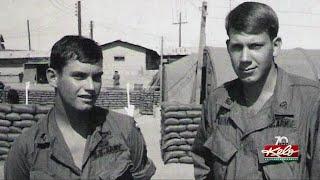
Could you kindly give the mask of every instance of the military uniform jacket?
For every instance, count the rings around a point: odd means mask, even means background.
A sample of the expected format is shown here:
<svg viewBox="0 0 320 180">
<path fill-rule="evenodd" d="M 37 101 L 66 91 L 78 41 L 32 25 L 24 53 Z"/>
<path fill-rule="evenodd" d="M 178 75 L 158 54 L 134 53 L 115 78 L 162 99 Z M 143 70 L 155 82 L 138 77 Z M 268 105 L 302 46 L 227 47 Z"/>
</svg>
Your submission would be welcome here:
<svg viewBox="0 0 320 180">
<path fill-rule="evenodd" d="M 318 130 L 319 128 L 319 87 L 318 83 L 307 79 L 289 74 L 277 67 L 278 72 L 276 86 L 273 95 L 264 105 L 258 113 L 249 115 L 244 111 L 242 103 L 242 89 L 240 80 L 238 79 L 231 81 L 216 89 L 210 94 L 203 106 L 203 117 L 193 146 L 192 155 L 194 160 L 195 176 L 196 180 L 205 179 L 289 179 L 320 179 L 320 139 Z M 267 144 L 276 144 L 276 136 L 285 137 L 288 139 L 288 144 L 297 144 L 299 147 L 299 156 L 297 161 L 276 161 L 265 159 L 262 151 Z"/>
<path fill-rule="evenodd" d="M 12 180 L 39 179 L 43 180 L 58 179 L 102 179 L 106 180 L 125 179 L 150 179 L 155 172 L 155 167 L 152 161 L 147 158 L 147 153 L 144 140 L 140 131 L 135 125 L 135 121 L 131 117 L 100 108 L 95 107 L 92 114 L 92 120 L 99 126 L 92 127 L 92 134 L 88 136 L 84 152 L 82 170 L 75 165 L 70 151 L 63 138 L 63 136 L 58 127 L 54 115 L 54 111 L 50 111 L 45 119 L 43 119 L 30 129 L 18 137 L 10 151 L 5 166 L 5 179 Z"/>
</svg>

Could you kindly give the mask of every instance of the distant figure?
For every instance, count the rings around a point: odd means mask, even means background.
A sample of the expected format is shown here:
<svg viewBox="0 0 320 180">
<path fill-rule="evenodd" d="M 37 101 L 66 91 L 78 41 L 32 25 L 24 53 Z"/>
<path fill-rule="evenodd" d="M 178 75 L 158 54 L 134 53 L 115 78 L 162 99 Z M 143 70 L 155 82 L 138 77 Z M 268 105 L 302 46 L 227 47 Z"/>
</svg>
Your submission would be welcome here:
<svg viewBox="0 0 320 180">
<path fill-rule="evenodd" d="M 19 96 L 17 90 L 14 89 L 10 89 L 7 94 L 7 102 L 11 104 L 19 104 Z"/>
<path fill-rule="evenodd" d="M 116 72 L 115 70 L 115 74 L 113 75 L 113 79 L 114 83 L 113 81 L 114 87 L 116 87 L 120 86 L 120 75 L 117 70 Z"/>
<path fill-rule="evenodd" d="M 22 83 L 24 75 L 23 72 L 21 72 L 18 74 L 19 80 L 19 82 Z"/>
</svg>

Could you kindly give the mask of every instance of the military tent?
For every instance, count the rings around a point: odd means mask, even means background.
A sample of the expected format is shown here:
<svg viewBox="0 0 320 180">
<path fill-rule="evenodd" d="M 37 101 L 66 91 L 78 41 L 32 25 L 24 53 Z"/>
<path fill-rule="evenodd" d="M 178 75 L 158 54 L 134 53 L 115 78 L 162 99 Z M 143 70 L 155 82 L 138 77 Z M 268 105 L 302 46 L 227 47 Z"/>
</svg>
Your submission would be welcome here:
<svg viewBox="0 0 320 180">
<path fill-rule="evenodd" d="M 163 90 L 162 88 L 164 102 L 174 102 L 186 104 L 190 103 L 193 86 L 197 68 L 197 54 L 192 54 L 179 59 L 179 60 L 164 66 L 163 79 Z M 281 67 L 291 73 L 296 74 L 311 79 L 316 80 L 320 80 L 320 50 L 308 50 L 300 48 L 294 48 L 296 49 L 282 50 L 280 55 L 275 60 L 279 67 Z M 210 78 L 214 79 L 214 87 L 220 86 L 225 82 L 237 78 L 233 70 L 226 48 L 220 48 L 206 47 L 205 50 L 207 53 L 207 58 L 212 66 L 214 68 Z"/>
</svg>

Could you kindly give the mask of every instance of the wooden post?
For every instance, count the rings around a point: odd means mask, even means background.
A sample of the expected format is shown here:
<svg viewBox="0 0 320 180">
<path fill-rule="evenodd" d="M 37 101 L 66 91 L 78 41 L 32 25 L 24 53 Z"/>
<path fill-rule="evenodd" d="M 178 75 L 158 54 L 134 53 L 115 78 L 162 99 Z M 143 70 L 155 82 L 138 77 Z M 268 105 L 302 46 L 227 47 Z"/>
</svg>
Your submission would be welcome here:
<svg viewBox="0 0 320 180">
<path fill-rule="evenodd" d="M 179 47 L 181 47 L 181 43 L 182 39 L 181 41 L 182 37 L 181 35 L 182 31 L 182 24 L 186 24 L 188 22 L 186 21 L 182 21 L 181 15 L 181 11 L 179 14 L 179 21 L 176 23 L 174 23 L 172 24 L 179 25 Z"/>
<path fill-rule="evenodd" d="M 82 35 L 81 24 L 81 1 L 78 1 L 77 4 L 77 10 L 78 24 L 78 33 L 80 37 Z"/>
<path fill-rule="evenodd" d="M 90 21 L 90 38 L 93 39 L 93 21 Z"/>
<path fill-rule="evenodd" d="M 27 24 L 28 38 L 28 43 L 29 51 L 31 51 L 31 44 L 30 31 L 29 20 L 27 20 Z"/>
<path fill-rule="evenodd" d="M 205 0 L 202 4 L 201 27 L 200 25 L 200 36 L 198 53 L 196 70 L 191 97 L 190 103 L 195 104 L 199 104 L 200 102 L 200 96 L 201 82 L 203 63 L 203 53 L 205 46 L 206 42 L 206 38 L 205 29 L 206 25 L 207 7 L 207 3 Z"/>
<path fill-rule="evenodd" d="M 163 91 L 164 93 L 163 78 L 163 35 L 161 38 L 161 49 L 160 62 L 159 73 L 160 79 L 159 77 L 160 85 L 160 103 L 162 103 L 164 99 L 163 97 L 164 97 Z"/>
</svg>

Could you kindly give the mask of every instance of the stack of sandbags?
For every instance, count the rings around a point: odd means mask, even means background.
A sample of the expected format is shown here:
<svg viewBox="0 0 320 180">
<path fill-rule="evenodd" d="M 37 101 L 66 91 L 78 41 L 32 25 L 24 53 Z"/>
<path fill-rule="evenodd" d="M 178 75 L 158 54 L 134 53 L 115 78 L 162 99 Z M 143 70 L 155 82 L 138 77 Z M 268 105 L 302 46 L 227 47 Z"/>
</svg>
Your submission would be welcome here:
<svg viewBox="0 0 320 180">
<path fill-rule="evenodd" d="M 31 89 L 33 90 L 29 90 L 28 95 L 28 103 L 31 104 L 36 104 L 49 105 L 53 105 L 54 103 L 55 92 L 52 90 L 37 90 Z M 18 89 L 17 91 L 19 96 L 19 104 L 25 104 L 25 90 Z"/>
<path fill-rule="evenodd" d="M 164 103 L 161 107 L 161 132 L 162 136 L 161 141 L 161 146 L 162 156 L 164 163 L 185 163 L 189 164 L 193 163 L 190 153 L 193 143 L 197 133 L 197 129 L 199 125 L 201 118 L 201 105 L 181 104 Z"/>
<path fill-rule="evenodd" d="M 34 105 L 12 104 L 0 104 L 0 161 L 6 159 L 9 150 L 11 145 L 14 141 L 20 134 L 28 129 L 33 125 L 40 119 L 46 116 L 47 112 L 53 106 Z"/>
<path fill-rule="evenodd" d="M 126 90 L 120 89 L 118 90 L 109 90 L 101 91 L 96 103 L 96 105 L 100 106 L 101 107 L 116 109 L 127 107 L 127 94 Z M 140 92 L 138 91 L 131 91 L 130 94 L 130 103 L 133 105 L 137 105 L 139 104 L 140 96 Z"/>
<path fill-rule="evenodd" d="M 141 91 L 140 102 L 139 109 L 140 107 L 140 114 L 147 115 L 153 115 L 154 96 L 154 92 L 153 91 L 145 90 L 143 91 Z"/>
</svg>

